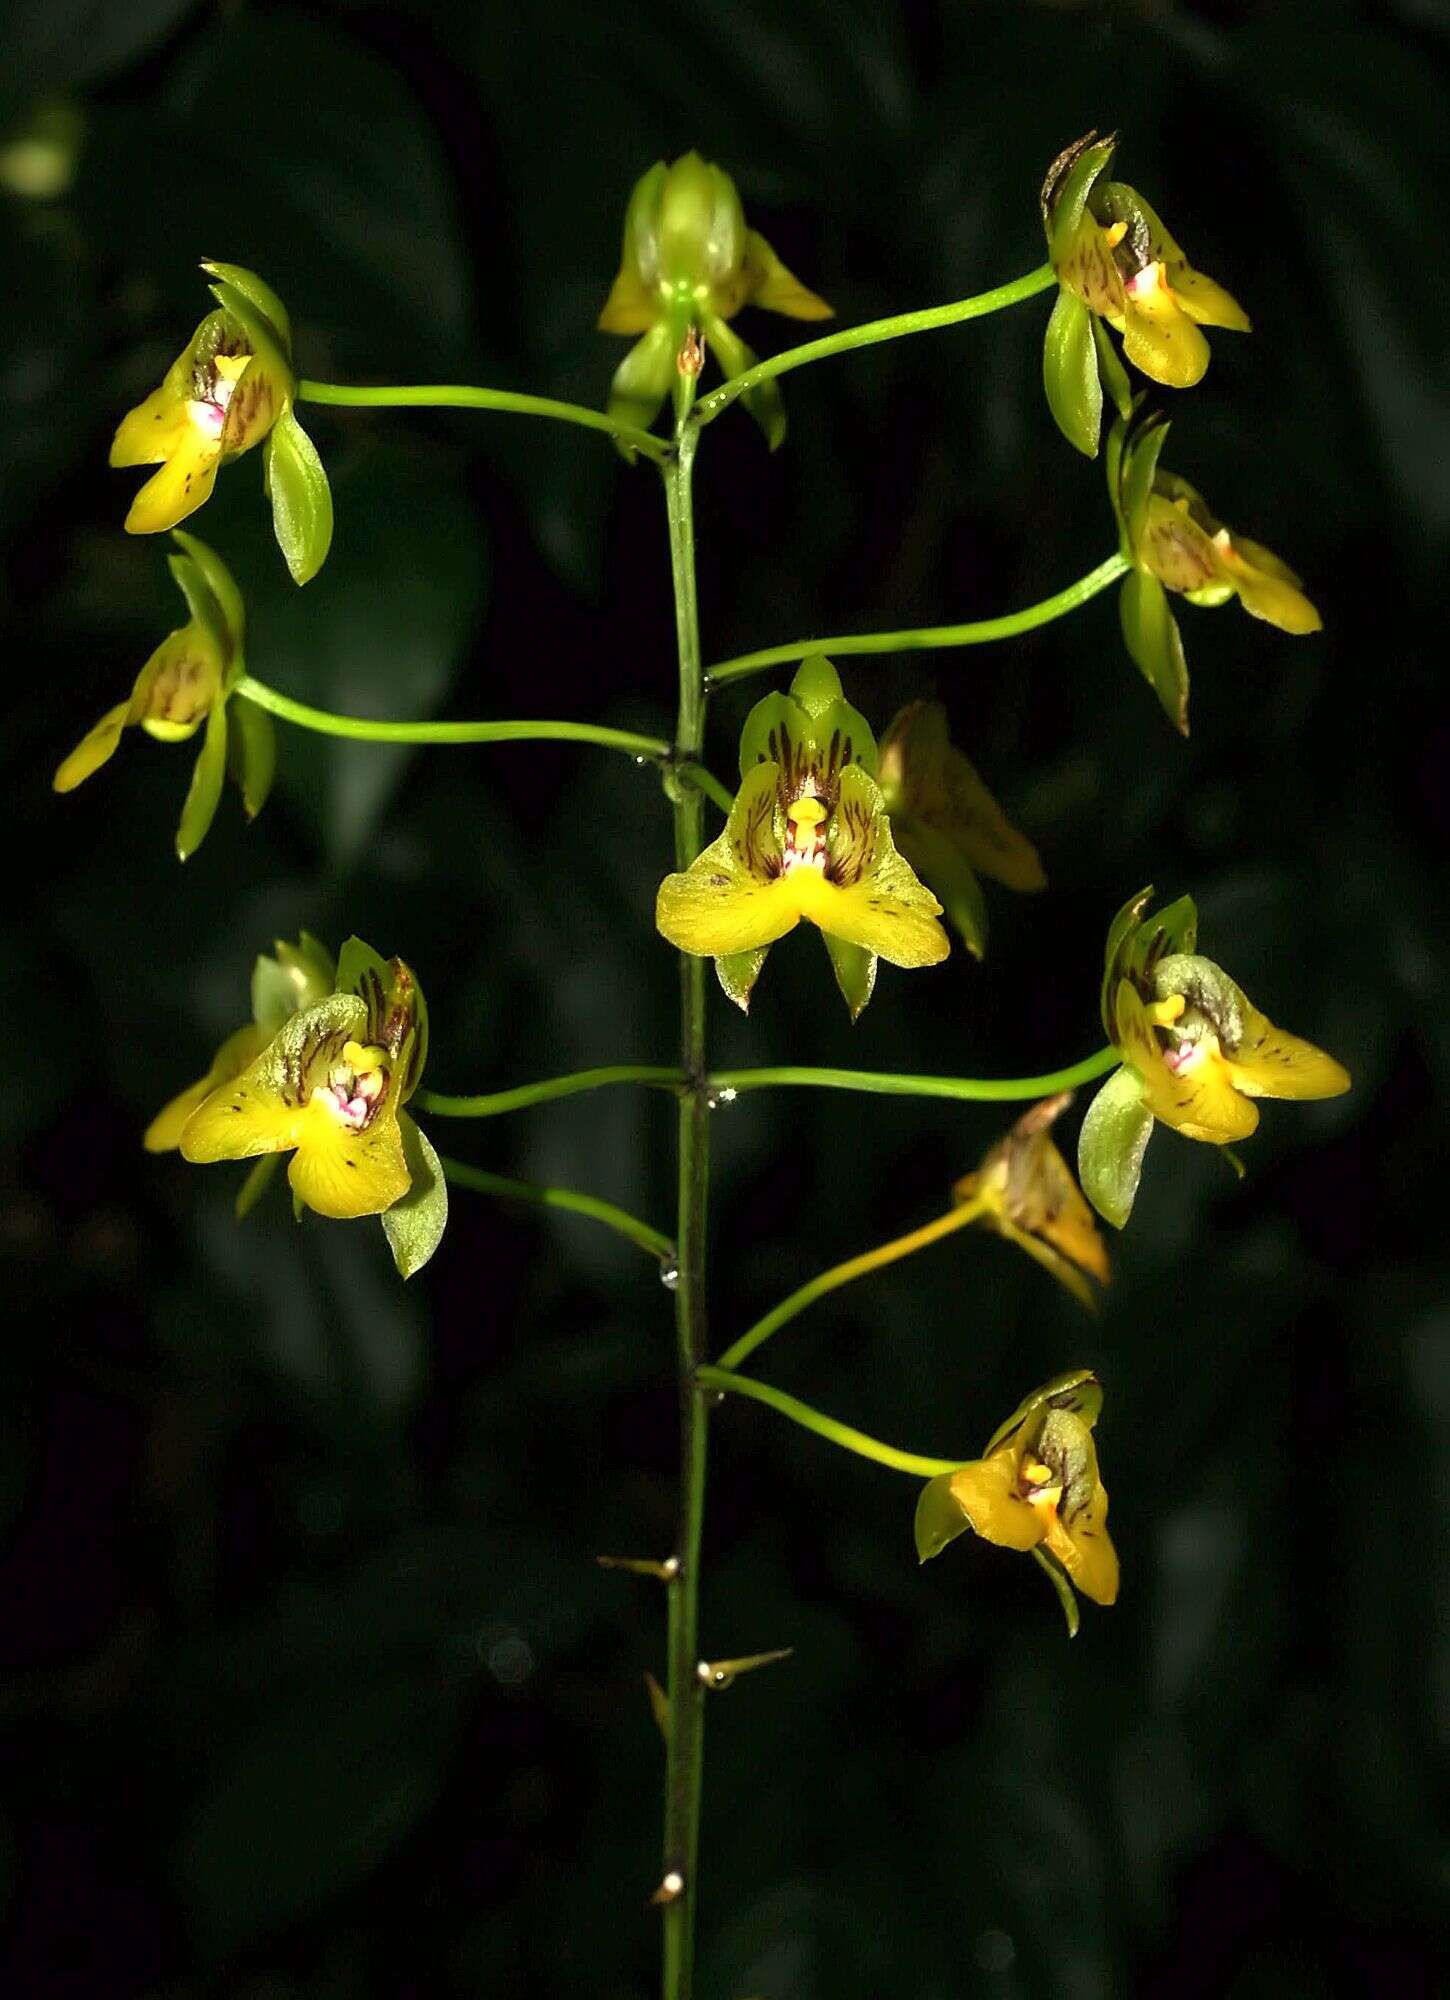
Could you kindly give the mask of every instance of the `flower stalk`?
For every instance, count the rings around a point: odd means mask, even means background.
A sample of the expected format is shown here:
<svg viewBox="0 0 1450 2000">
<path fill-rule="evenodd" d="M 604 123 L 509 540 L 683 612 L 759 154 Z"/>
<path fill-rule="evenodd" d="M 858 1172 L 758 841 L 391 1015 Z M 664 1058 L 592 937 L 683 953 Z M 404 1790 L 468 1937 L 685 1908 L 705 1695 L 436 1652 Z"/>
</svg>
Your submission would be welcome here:
<svg viewBox="0 0 1450 2000">
<path fill-rule="evenodd" d="M 706 1353 L 706 1243 L 710 1098 L 706 1076 L 706 989 L 704 960 L 680 953 L 681 1059 L 686 1081 L 678 1113 L 677 1279 L 675 1289 L 677 1356 L 681 1434 L 678 1526 L 674 1552 L 678 1565 L 668 1583 L 668 1732 L 662 1871 L 673 1892 L 662 1901 L 664 2000 L 690 2000 L 693 1986 L 705 1689 L 698 1677 L 699 1572 L 706 1486 L 708 1399 L 697 1378 Z M 698 623 L 691 482 L 699 428 L 683 414 L 676 426 L 676 452 L 664 470 L 679 676 L 676 757 L 698 761 L 703 747 L 706 706 Z M 685 869 L 693 862 L 703 846 L 703 799 L 698 789 L 676 785 L 672 798 L 676 868 Z"/>
</svg>

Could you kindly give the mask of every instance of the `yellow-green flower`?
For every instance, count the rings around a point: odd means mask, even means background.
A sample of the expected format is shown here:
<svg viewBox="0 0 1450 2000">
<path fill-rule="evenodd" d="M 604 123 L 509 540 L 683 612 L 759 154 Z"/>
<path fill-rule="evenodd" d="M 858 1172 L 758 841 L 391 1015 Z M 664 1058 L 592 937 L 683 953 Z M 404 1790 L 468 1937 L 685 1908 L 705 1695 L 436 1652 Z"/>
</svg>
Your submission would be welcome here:
<svg viewBox="0 0 1450 2000">
<path fill-rule="evenodd" d="M 839 986 L 855 1019 L 872 996 L 878 956 L 904 968 L 935 964 L 948 956 L 949 940 L 937 920 L 942 907 L 897 851 L 881 792 L 874 779 L 876 745 L 865 719 L 844 700 L 836 670 L 822 655 L 803 661 L 788 695 L 769 694 L 751 710 L 741 738 L 741 784 L 724 831 L 685 871 L 667 876 L 658 893 L 656 919 L 660 934 L 685 953 L 713 957 L 725 992 L 744 1010 L 770 945 L 806 919 L 822 930 Z"/>
<path fill-rule="evenodd" d="M 1340 1096 L 1352 1082 L 1344 1066 L 1314 1045 L 1276 1027 L 1216 963 L 1196 953 L 1197 912 L 1187 896 L 1146 920 L 1151 888 L 1134 897 L 1119 913 L 1109 932 L 1102 996 L 1104 1024 L 1124 1063 L 1100 1089 L 1084 1120 L 1079 1143 L 1079 1174 L 1085 1193 L 1106 1220 L 1122 1228 L 1131 1211 L 1155 1119 L 1193 1140 L 1227 1147 L 1253 1134 L 1259 1122 L 1258 1098 L 1309 1100 Z"/>
<path fill-rule="evenodd" d="M 1154 382 L 1181 389 L 1201 380 L 1210 359 L 1202 325 L 1247 331 L 1249 318 L 1225 289 L 1192 267 L 1149 203 L 1126 183 L 1102 181 L 1117 141 L 1090 133 L 1063 152 L 1049 170 L 1040 198 L 1050 257 L 1061 286 L 1047 332 L 1044 354 L 1044 385 L 1053 415 L 1069 441 L 1090 457 L 1097 453 L 1104 385 L 1124 416 L 1130 401 L 1129 381 L 1103 329 L 1109 325 L 1122 336 L 1124 357 Z"/>
<path fill-rule="evenodd" d="M 1012 826 L 971 763 L 951 742 L 945 709 L 937 702 L 915 701 L 899 711 L 880 740 L 877 776 L 899 850 L 914 870 L 935 893 L 972 954 L 981 959 L 986 945 L 987 910 L 977 876 L 984 875 L 1022 893 L 1036 892 L 1047 884 L 1035 847 Z"/>
<path fill-rule="evenodd" d="M 979 1205 L 984 1224 L 1026 1252 L 1087 1308 L 1095 1311 L 1097 1300 L 1088 1277 L 1105 1286 L 1111 1277 L 1108 1255 L 1092 1213 L 1050 1134 L 1051 1126 L 1072 1101 L 1072 1092 L 1063 1092 L 1033 1105 L 985 1155 L 976 1171 L 957 1181 L 952 1190 L 955 1203 Z"/>
<path fill-rule="evenodd" d="M 692 151 L 668 166 L 660 160 L 637 182 L 626 212 L 621 266 L 598 322 L 601 331 L 641 336 L 615 373 L 608 409 L 615 420 L 648 429 L 682 368 L 698 369 L 697 343 L 700 336 L 712 347 L 727 378 L 736 376 L 754 364 L 756 356 L 726 323 L 749 304 L 800 320 L 830 318 L 832 309 L 791 274 L 761 234 L 747 228 L 738 194 L 731 176 Z M 785 413 L 777 385 L 772 380 L 747 393 L 745 400 L 773 450 L 784 436 Z"/>
<path fill-rule="evenodd" d="M 185 861 L 200 845 L 210 827 L 228 769 L 238 784 L 247 818 L 255 817 L 268 795 L 275 769 L 275 737 L 270 717 L 252 703 L 240 700 L 229 716 L 229 694 L 244 671 L 244 606 L 233 577 L 215 550 L 180 529 L 173 534 L 183 553 L 169 557 L 169 566 L 192 616 L 169 634 L 142 667 L 128 699 L 107 711 L 59 766 L 52 782 L 57 793 L 71 792 L 112 758 L 126 727 L 138 726 L 163 743 L 185 740 L 207 725 L 176 836 L 177 855 Z"/>
<path fill-rule="evenodd" d="M 1116 1602 L 1119 1586 L 1119 1561 L 1106 1527 L 1108 1497 L 1102 1484 L 1092 1432 L 1101 1408 L 1102 1387 L 1092 1372 L 1078 1371 L 1057 1377 L 1031 1393 L 988 1442 L 983 1457 L 928 1482 L 918 1501 L 915 1526 L 918 1555 L 924 1563 L 967 1529 L 999 1546 L 1033 1554 L 1060 1586 L 1071 1629 L 1077 1628 L 1072 1589 L 1105 1606 Z"/>
<path fill-rule="evenodd" d="M 1249 614 L 1289 633 L 1301 635 L 1321 630 L 1321 615 L 1301 590 L 1299 578 L 1271 551 L 1222 525 L 1189 482 L 1159 466 L 1169 424 L 1156 414 L 1135 425 L 1120 417 L 1110 432 L 1106 461 L 1109 491 L 1118 525 L 1122 555 L 1133 565 L 1119 596 L 1121 624 L 1127 648 L 1174 725 L 1186 734 L 1189 681 L 1181 635 L 1165 593 L 1170 590 L 1203 607 L 1219 606 L 1235 596 Z"/>
<path fill-rule="evenodd" d="M 219 1080 L 181 1120 L 178 1145 L 184 1159 L 198 1164 L 291 1154 L 288 1177 L 296 1203 L 335 1220 L 380 1215 L 396 1264 L 405 1278 L 421 1267 L 436 1247 L 447 1220 L 446 1186 L 437 1154 L 404 1107 L 418 1086 L 426 1058 L 428 1014 L 412 971 L 399 959 L 385 960 L 359 939 L 351 938 L 339 954 L 335 989 L 315 998 L 326 972 L 325 955 L 307 939 L 305 954 L 264 975 L 260 960 L 253 998 L 263 1017 L 222 1046 L 212 1073 Z M 147 1135 L 154 1150 L 168 1141 L 194 1086 L 162 1113 Z M 299 1003 L 269 1035 L 273 1018 L 291 994 Z M 259 1030 L 265 1043 L 248 1061 L 244 1036 Z"/>
<path fill-rule="evenodd" d="M 332 533 L 332 503 L 325 472 L 293 409 L 296 387 L 287 312 L 276 295 L 256 274 L 228 263 L 205 262 L 219 309 L 206 316 L 157 389 L 122 419 L 111 446 L 110 464 L 118 468 L 155 464 L 161 466 L 135 495 L 124 525 L 130 533 L 145 534 L 171 529 L 206 503 L 223 463 L 262 444 L 264 484 L 272 500 L 275 532 L 296 582 L 307 582 L 325 559 Z"/>
<path fill-rule="evenodd" d="M 270 1043 L 291 1015 L 318 1005 L 336 990 L 336 965 L 332 956 L 317 939 L 304 931 L 296 944 L 277 939 L 273 954 L 258 955 L 252 977 L 252 1019 L 224 1039 L 205 1074 L 170 1100 L 149 1124 L 142 1140 L 146 1150 L 157 1154 L 178 1149 L 190 1116 L 218 1089 L 242 1074 Z M 247 1215 L 269 1183 L 281 1157 L 275 1153 L 262 1156 L 244 1182 L 236 1203 L 239 1220 Z"/>
</svg>

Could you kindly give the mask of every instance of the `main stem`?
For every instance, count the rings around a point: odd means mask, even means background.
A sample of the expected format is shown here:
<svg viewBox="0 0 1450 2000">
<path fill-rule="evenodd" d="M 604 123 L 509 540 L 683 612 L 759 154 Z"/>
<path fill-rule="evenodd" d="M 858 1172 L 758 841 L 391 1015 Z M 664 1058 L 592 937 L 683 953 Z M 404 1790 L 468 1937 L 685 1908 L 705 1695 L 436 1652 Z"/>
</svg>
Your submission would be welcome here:
<svg viewBox="0 0 1450 2000">
<path fill-rule="evenodd" d="M 706 1359 L 705 1259 L 708 1182 L 708 1109 L 706 1087 L 706 996 L 704 959 L 680 954 L 681 1062 L 686 1081 L 679 1107 L 676 1322 L 681 1441 L 677 1568 L 667 1585 L 669 1722 L 663 1840 L 663 2000 L 690 2000 L 693 1986 L 705 1689 L 697 1674 L 700 1552 L 706 1487 L 707 1395 L 697 1382 L 697 1371 Z M 675 456 L 664 468 L 679 671 L 676 757 L 697 762 L 703 749 L 705 698 L 697 613 L 691 480 L 699 429 L 686 418 L 677 424 Z M 703 802 L 698 789 L 677 784 L 672 789 L 676 868 L 687 869 L 702 847 Z"/>
</svg>

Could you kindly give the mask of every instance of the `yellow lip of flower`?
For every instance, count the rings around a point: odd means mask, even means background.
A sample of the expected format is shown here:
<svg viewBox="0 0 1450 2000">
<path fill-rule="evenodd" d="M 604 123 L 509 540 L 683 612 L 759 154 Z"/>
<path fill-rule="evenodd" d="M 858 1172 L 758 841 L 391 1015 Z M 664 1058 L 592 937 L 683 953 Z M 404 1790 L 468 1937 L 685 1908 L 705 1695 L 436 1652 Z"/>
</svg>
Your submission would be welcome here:
<svg viewBox="0 0 1450 2000">
<path fill-rule="evenodd" d="M 207 315 L 158 388 L 123 417 L 111 445 L 110 464 L 116 468 L 158 463 L 162 468 L 136 493 L 124 523 L 128 532 L 142 534 L 171 529 L 203 505 L 211 493 L 221 464 L 263 442 L 291 401 L 294 385 L 290 364 L 266 323 L 227 285 L 220 289 L 234 304 Z"/>
<path fill-rule="evenodd" d="M 1073 1100 L 1073 1093 L 1064 1091 L 1033 1106 L 984 1157 L 977 1169 L 954 1184 L 953 1197 L 958 1204 L 981 1203 L 985 1225 L 1025 1251 L 1087 1308 L 1094 1311 L 1098 1302 L 1087 1277 L 1104 1286 L 1110 1281 L 1109 1257 L 1091 1210 L 1049 1132 L 1052 1125 Z"/>
<path fill-rule="evenodd" d="M 1258 1126 L 1257 1098 L 1312 1100 L 1340 1095 L 1350 1087 L 1350 1075 L 1334 1058 L 1307 1041 L 1277 1028 L 1215 963 L 1195 954 L 1180 953 L 1161 958 L 1152 975 L 1153 998 L 1145 1002 L 1129 978 L 1119 982 L 1114 1003 L 1115 1043 L 1140 1080 L 1143 1102 L 1155 1117 L 1191 1139 L 1224 1146 L 1250 1135 Z"/>
<path fill-rule="evenodd" d="M 1021 1552 L 1046 1552 L 1078 1591 L 1102 1605 L 1113 1604 L 1119 1589 L 1119 1562 L 1106 1526 L 1108 1497 L 1101 1479 L 1092 1431 L 1101 1405 L 1101 1389 L 1094 1376 L 1084 1371 L 1057 1378 L 1032 1394 L 990 1440 L 984 1456 L 927 1483 L 917 1509 L 917 1549 L 924 1562 L 968 1527 L 985 1540 Z"/>
<path fill-rule="evenodd" d="M 114 753 L 126 728 L 139 725 L 161 741 L 177 741 L 190 737 L 218 704 L 228 664 L 213 634 L 194 619 L 169 634 L 141 668 L 129 699 L 107 711 L 59 766 L 53 778 L 53 789 L 61 794 L 72 791 L 106 763 Z"/>
</svg>

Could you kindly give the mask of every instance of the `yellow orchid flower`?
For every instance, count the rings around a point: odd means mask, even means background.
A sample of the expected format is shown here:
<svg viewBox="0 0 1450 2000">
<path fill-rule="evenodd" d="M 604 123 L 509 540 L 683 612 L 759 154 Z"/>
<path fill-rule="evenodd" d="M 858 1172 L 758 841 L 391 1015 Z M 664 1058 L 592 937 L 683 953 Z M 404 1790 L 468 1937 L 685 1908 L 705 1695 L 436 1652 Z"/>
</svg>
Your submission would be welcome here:
<svg viewBox="0 0 1450 2000">
<path fill-rule="evenodd" d="M 264 483 L 272 498 L 275 530 L 296 582 L 305 583 L 323 563 L 332 535 L 332 507 L 327 481 L 313 445 L 295 417 L 289 319 L 280 299 L 256 274 L 231 264 L 204 262 L 219 309 L 205 317 L 158 387 L 123 418 L 114 436 L 109 461 L 116 469 L 155 464 L 161 468 L 137 492 L 124 522 L 128 533 L 145 534 L 171 529 L 202 506 L 211 495 L 220 466 L 258 445 L 264 445 Z"/>
<path fill-rule="evenodd" d="M 656 921 L 661 935 L 683 952 L 713 957 L 726 994 L 745 1010 L 767 950 L 804 919 L 824 933 L 838 983 L 855 1019 L 872 996 L 878 956 L 905 968 L 938 963 L 948 955 L 949 941 L 937 920 L 942 907 L 896 849 L 882 795 L 873 777 L 877 750 L 868 724 L 843 698 L 836 670 L 823 656 L 804 660 L 788 695 L 769 694 L 749 713 L 741 739 L 741 784 L 724 831 L 685 871 L 668 875 L 657 894 Z"/>
<path fill-rule="evenodd" d="M 1207 369 L 1210 351 L 1201 326 L 1249 331 L 1249 317 L 1225 289 L 1193 268 L 1154 210 L 1126 183 L 1101 181 L 1116 148 L 1116 136 L 1100 140 L 1091 132 L 1064 151 L 1050 168 L 1040 198 L 1050 257 L 1061 284 L 1044 350 L 1044 383 L 1054 416 L 1068 439 L 1089 457 L 1097 452 L 1104 385 L 1124 416 L 1130 397 L 1127 378 L 1102 329 L 1109 325 L 1122 336 L 1124 357 L 1152 380 L 1177 389 L 1197 384 Z"/>
<path fill-rule="evenodd" d="M 1022 893 L 1037 892 L 1047 885 L 1037 850 L 1009 821 L 969 760 L 951 744 L 945 708 L 937 702 L 915 701 L 898 712 L 881 739 L 877 776 L 899 851 L 939 898 L 972 954 L 981 959 L 986 944 L 987 912 L 977 875 L 984 875 Z"/>
<path fill-rule="evenodd" d="M 296 944 L 277 939 L 272 955 L 258 955 L 252 978 L 253 1018 L 222 1041 L 206 1073 L 171 1099 L 148 1125 L 142 1140 L 147 1152 L 160 1153 L 178 1149 L 188 1119 L 214 1092 L 243 1073 L 293 1014 L 317 1005 L 335 990 L 336 968 L 330 952 L 305 931 Z M 245 1181 L 237 1201 L 238 1217 L 245 1217 L 268 1184 L 280 1156 L 263 1155 Z"/>
<path fill-rule="evenodd" d="M 635 186 L 626 212 L 621 266 L 598 322 L 600 331 L 641 336 L 615 374 L 608 409 L 612 418 L 648 429 L 681 369 L 697 371 L 700 336 L 714 349 L 726 377 L 736 376 L 754 364 L 756 356 L 726 323 L 747 304 L 800 320 L 831 318 L 832 309 L 791 274 L 761 234 L 747 228 L 735 183 L 726 172 L 692 151 L 669 165 L 659 160 Z M 767 381 L 744 398 L 773 450 L 785 433 L 784 409 L 776 383 Z"/>
<path fill-rule="evenodd" d="M 1057 1377 L 1033 1392 L 992 1436 L 981 1458 L 931 1480 L 919 1496 L 915 1526 L 919 1560 L 926 1562 L 967 1529 L 999 1546 L 1033 1554 L 1058 1584 L 1072 1631 L 1077 1628 L 1073 1589 L 1105 1606 L 1116 1602 L 1119 1586 L 1119 1561 L 1106 1526 L 1108 1496 L 1102 1484 L 1092 1432 L 1101 1408 L 1102 1387 L 1092 1372 L 1078 1371 Z"/>
<path fill-rule="evenodd" d="M 1133 566 L 1120 595 L 1121 624 L 1128 650 L 1177 728 L 1187 733 L 1188 674 L 1180 633 L 1164 592 L 1173 591 L 1198 606 L 1213 607 L 1236 597 L 1247 612 L 1285 632 L 1300 635 L 1320 631 L 1323 621 L 1292 570 L 1263 545 L 1236 534 L 1214 517 L 1195 487 L 1158 464 L 1169 424 L 1155 414 L 1136 424 L 1119 417 L 1110 435 L 1106 462 L 1110 496 L 1119 526 L 1122 553 Z"/>
<path fill-rule="evenodd" d="M 959 1205 L 978 1204 L 984 1225 L 1020 1247 L 1091 1311 L 1098 1303 L 1088 1277 L 1105 1286 L 1111 1277 L 1108 1255 L 1092 1214 L 1049 1130 L 1072 1101 L 1073 1093 L 1063 1092 L 1037 1103 L 985 1155 L 978 1168 L 953 1185 L 953 1200 Z"/>
<path fill-rule="evenodd" d="M 55 792 L 70 793 L 111 759 L 126 728 L 137 726 L 164 743 L 185 740 L 207 725 L 175 840 L 182 861 L 196 851 L 209 829 L 219 801 L 225 773 L 230 770 L 239 787 L 247 818 L 254 818 L 268 795 L 275 769 L 275 735 L 269 715 L 249 702 L 239 702 L 229 724 L 228 696 L 243 672 L 244 606 L 233 577 L 216 552 L 197 538 L 177 529 L 173 534 L 183 553 L 169 557 L 169 566 L 192 615 L 165 638 L 142 667 L 128 699 L 107 711 L 59 766 L 52 781 Z"/>
<path fill-rule="evenodd" d="M 297 1203 L 336 1220 L 379 1214 L 397 1265 L 405 1278 L 420 1268 L 436 1247 L 447 1218 L 446 1186 L 437 1155 L 404 1107 L 417 1087 L 426 1057 L 428 1016 L 411 969 L 399 959 L 384 961 L 358 938 L 345 943 L 337 965 L 337 989 L 315 998 L 325 967 L 313 949 L 292 964 L 279 961 L 280 979 L 258 972 L 265 1007 L 278 1005 L 290 988 L 300 1003 L 269 1036 L 270 1018 L 258 1022 L 266 1044 L 243 1065 L 243 1030 L 219 1051 L 217 1068 L 232 1069 L 186 1115 L 177 1142 L 183 1158 L 195 1164 L 292 1154 L 287 1174 Z M 175 1114 L 194 1088 L 162 1113 L 147 1138 L 169 1139 Z"/>
<path fill-rule="evenodd" d="M 1143 918 L 1153 892 L 1149 889 L 1129 901 L 1110 929 L 1103 993 L 1104 1022 L 1124 1064 L 1100 1089 L 1084 1121 L 1079 1143 L 1079 1173 L 1084 1191 L 1106 1220 L 1121 1228 L 1130 1214 L 1155 1119 L 1190 1139 L 1226 1147 L 1248 1137 L 1258 1128 L 1258 1098 L 1313 1100 L 1338 1096 L 1352 1083 L 1344 1066 L 1316 1046 L 1275 1026 L 1216 963 L 1196 953 L 1195 906 L 1185 897 L 1148 922 Z"/>
</svg>

